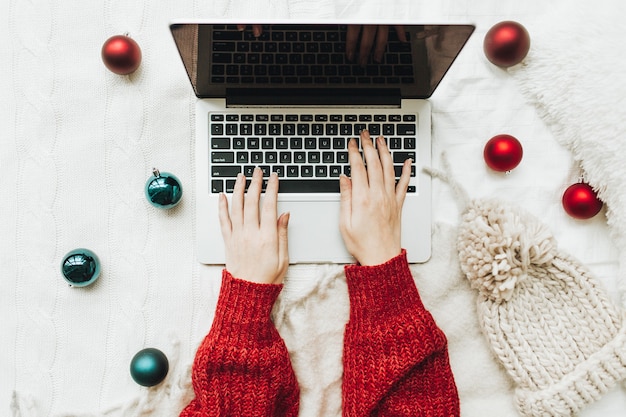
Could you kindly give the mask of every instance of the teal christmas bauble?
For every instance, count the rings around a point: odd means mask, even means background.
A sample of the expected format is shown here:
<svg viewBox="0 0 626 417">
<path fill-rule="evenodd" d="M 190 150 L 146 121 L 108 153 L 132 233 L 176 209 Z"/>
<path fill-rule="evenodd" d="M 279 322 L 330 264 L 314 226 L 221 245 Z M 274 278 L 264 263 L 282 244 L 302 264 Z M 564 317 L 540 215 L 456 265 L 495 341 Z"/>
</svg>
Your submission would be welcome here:
<svg viewBox="0 0 626 417">
<path fill-rule="evenodd" d="M 164 380 L 168 372 L 169 368 L 168 360 L 164 353 L 155 348 L 146 348 L 136 353 L 132 359 L 130 365 L 130 375 L 137 384 L 148 387 L 157 385 Z"/>
<path fill-rule="evenodd" d="M 147 200 L 154 206 L 158 208 L 168 209 L 177 205 L 182 198 L 183 190 L 181 183 L 175 175 L 165 172 L 161 172 L 155 168 L 153 170 L 153 174 L 147 181 L 144 189 Z"/>
<path fill-rule="evenodd" d="M 90 250 L 83 248 L 79 248 L 69 252 L 65 255 L 61 264 L 61 271 L 64 278 L 71 286 L 82 287 L 87 286 L 96 281 L 100 274 L 100 262 L 95 253 Z"/>
</svg>

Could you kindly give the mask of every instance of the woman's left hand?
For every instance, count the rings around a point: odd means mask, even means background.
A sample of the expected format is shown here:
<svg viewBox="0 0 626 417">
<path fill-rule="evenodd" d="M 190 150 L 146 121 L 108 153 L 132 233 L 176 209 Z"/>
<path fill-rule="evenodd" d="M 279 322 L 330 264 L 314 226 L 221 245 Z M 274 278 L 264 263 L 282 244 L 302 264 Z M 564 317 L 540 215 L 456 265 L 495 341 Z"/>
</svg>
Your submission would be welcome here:
<svg viewBox="0 0 626 417">
<path fill-rule="evenodd" d="M 282 283 L 289 263 L 288 246 L 287 242 L 289 213 L 285 213 L 277 218 L 278 176 L 274 173 L 270 176 L 262 205 L 260 206 L 260 196 L 262 189 L 263 176 L 260 168 L 256 168 L 247 192 L 245 192 L 246 178 L 240 174 L 236 181 L 231 201 L 230 214 L 227 199 L 223 193 L 220 197 L 219 210 L 219 218 L 226 251 L 226 268 L 234 277 L 254 282 L 270 284 L 277 284 Z"/>
</svg>

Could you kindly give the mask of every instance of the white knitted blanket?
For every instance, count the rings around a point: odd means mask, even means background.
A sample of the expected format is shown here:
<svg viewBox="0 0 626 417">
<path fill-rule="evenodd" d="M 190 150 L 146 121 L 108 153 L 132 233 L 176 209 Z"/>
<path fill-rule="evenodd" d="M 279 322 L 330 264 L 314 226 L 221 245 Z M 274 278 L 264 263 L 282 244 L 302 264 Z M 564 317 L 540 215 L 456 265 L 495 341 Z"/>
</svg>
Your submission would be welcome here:
<svg viewBox="0 0 626 417">
<path fill-rule="evenodd" d="M 625 197 L 622 162 L 626 157 L 624 143 L 625 79 L 617 70 L 624 59 L 610 50 L 587 60 L 578 58 L 577 48 L 588 47 L 585 58 L 614 38 L 621 52 L 624 38 L 617 11 L 620 1 L 559 0 L 568 7 L 558 13 L 546 9 L 544 0 L 517 1 L 329 0 L 179 0 L 172 2 L 105 0 L 101 2 L 80 2 L 11 0 L 0 4 L 0 187 L 4 194 L 0 238 L 0 414 L 18 417 L 175 416 L 192 395 L 189 371 L 196 347 L 210 327 L 219 290 L 220 268 L 200 266 L 194 259 L 194 97 L 166 26 L 170 19 L 184 17 L 296 18 L 407 19 L 412 21 L 476 23 L 477 30 L 433 97 L 433 162 L 437 166 L 441 152 L 446 150 L 455 176 L 472 197 L 500 197 L 545 218 L 562 247 L 591 267 L 616 298 L 617 259 L 626 266 Z M 477 323 L 474 294 L 460 272 L 454 246 L 459 209 L 448 186 L 434 182 L 433 258 L 427 264 L 411 266 L 422 298 L 449 339 L 450 356 L 461 399 L 462 415 L 469 417 L 515 416 L 511 383 L 491 354 Z M 332 265 L 292 266 L 273 315 L 288 346 L 302 391 L 301 416 L 340 416 L 341 357 L 343 329 L 348 313 L 346 285 L 341 267 Z M 490 65 L 482 52 L 482 37 L 495 22 L 510 19 L 519 21 L 530 29 L 532 46 L 527 65 L 508 72 Z M 609 229 L 603 215 L 587 222 L 574 221 L 562 212 L 559 199 L 564 187 L 573 180 L 572 154 L 583 163 L 589 181 L 599 187 L 608 207 Z M 141 45 L 144 56 L 141 68 L 132 76 L 119 77 L 104 69 L 99 52 L 106 37 L 127 32 Z M 96 284 L 85 289 L 67 288 L 58 272 L 62 255 L 76 247 L 88 247 L 99 255 L 104 272 Z M 522 141 L 525 153 L 523 163 L 507 177 L 486 170 L 481 150 L 490 136 L 510 132 Z M 142 189 L 153 167 L 176 174 L 184 184 L 183 202 L 175 209 L 164 213 L 147 204 Z M 169 357 L 170 373 L 161 385 L 148 389 L 136 385 L 129 376 L 129 359 L 143 347 L 158 347 Z M 624 392 L 616 389 L 583 413 L 587 417 L 623 417 L 626 401 Z M 562 91 L 575 91 L 571 79 L 588 81 L 586 87 L 561 97 Z M 527 97 L 541 109 L 554 134 L 548 130 Z M 596 12 L 611 9 L 605 17 Z M 605 27 L 604 18 L 615 22 Z"/>
</svg>

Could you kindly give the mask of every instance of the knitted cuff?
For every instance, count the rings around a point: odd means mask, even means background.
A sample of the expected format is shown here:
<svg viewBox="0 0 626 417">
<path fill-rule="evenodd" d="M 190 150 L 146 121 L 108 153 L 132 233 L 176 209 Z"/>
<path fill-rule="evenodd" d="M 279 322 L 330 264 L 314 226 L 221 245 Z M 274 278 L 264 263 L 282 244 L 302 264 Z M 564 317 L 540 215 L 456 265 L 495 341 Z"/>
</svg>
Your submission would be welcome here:
<svg viewBox="0 0 626 417">
<path fill-rule="evenodd" d="M 423 308 L 419 295 L 409 268 L 404 248 L 401 254 L 382 264 L 373 266 L 350 265 L 345 267 L 345 271 L 348 287 L 350 302 L 350 320 L 380 321 L 382 317 L 389 317 L 403 312 L 408 308 Z"/>
<path fill-rule="evenodd" d="M 273 306 L 283 286 L 282 284 L 268 284 L 256 283 L 236 278 L 235 279 L 225 268 L 222 274 L 222 284 L 214 318 L 212 331 L 217 335 L 230 339 L 235 343 L 246 341 L 258 341 L 271 338 L 271 331 L 275 329 L 270 317 Z"/>
</svg>

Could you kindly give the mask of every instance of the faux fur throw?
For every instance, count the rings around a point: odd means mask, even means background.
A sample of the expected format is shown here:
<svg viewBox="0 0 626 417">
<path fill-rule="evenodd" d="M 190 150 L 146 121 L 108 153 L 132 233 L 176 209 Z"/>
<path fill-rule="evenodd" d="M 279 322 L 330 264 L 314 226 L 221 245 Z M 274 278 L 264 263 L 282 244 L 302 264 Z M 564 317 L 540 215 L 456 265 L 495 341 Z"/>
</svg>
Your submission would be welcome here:
<svg viewBox="0 0 626 417">
<path fill-rule="evenodd" d="M 626 63 L 626 22 L 626 2 L 615 1 L 583 2 L 572 8 L 570 3 L 564 1 L 547 12 L 543 21 L 539 19 L 527 27 L 531 36 L 531 50 L 523 63 L 509 71 L 518 82 L 527 99 L 536 106 L 540 114 L 561 144 L 570 149 L 575 159 L 583 170 L 586 181 L 596 189 L 607 207 L 607 217 L 612 236 L 619 250 L 621 302 L 626 307 L 626 148 L 626 74 L 624 70 Z"/>
</svg>

